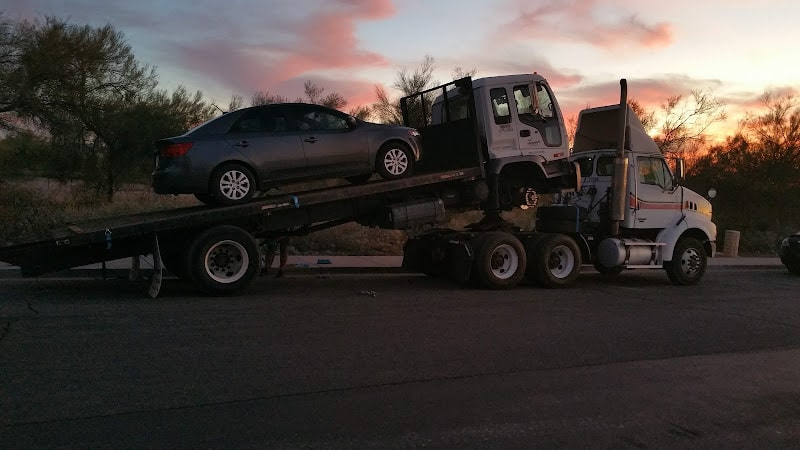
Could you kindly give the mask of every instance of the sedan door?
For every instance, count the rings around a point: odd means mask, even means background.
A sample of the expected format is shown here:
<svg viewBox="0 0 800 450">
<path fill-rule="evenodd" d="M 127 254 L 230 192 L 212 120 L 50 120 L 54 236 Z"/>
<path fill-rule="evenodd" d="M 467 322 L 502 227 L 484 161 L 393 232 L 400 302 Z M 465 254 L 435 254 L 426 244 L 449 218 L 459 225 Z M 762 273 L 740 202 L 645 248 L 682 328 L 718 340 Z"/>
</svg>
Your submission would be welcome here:
<svg viewBox="0 0 800 450">
<path fill-rule="evenodd" d="M 348 115 L 335 110 L 316 105 L 298 105 L 297 112 L 297 123 L 306 159 L 307 170 L 308 176 L 336 176 L 353 175 L 371 172 L 374 168 L 369 159 L 369 152 L 367 136 L 363 129 L 359 128 Z"/>
<path fill-rule="evenodd" d="M 234 147 L 246 158 L 251 162 L 262 185 L 303 177 L 305 172 L 305 157 L 299 134 L 290 126 L 289 111 L 285 105 L 265 105 L 265 106 L 253 108 L 245 113 L 232 126 L 226 137 L 227 142 Z"/>
</svg>

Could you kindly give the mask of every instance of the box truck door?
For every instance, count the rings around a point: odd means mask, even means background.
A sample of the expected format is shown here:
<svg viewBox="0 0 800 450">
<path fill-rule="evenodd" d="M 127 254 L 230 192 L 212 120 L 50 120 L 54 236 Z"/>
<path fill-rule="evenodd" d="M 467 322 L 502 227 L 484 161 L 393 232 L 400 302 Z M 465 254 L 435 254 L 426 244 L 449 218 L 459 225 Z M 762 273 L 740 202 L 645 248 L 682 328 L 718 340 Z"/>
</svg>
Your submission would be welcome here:
<svg viewBox="0 0 800 450">
<path fill-rule="evenodd" d="M 541 155 L 547 160 L 559 159 L 567 156 L 562 147 L 564 139 L 557 107 L 550 93 L 544 85 L 537 83 L 533 85 L 526 84 L 514 86 L 513 90 L 518 123 L 518 131 L 519 147 L 523 155 Z"/>
</svg>

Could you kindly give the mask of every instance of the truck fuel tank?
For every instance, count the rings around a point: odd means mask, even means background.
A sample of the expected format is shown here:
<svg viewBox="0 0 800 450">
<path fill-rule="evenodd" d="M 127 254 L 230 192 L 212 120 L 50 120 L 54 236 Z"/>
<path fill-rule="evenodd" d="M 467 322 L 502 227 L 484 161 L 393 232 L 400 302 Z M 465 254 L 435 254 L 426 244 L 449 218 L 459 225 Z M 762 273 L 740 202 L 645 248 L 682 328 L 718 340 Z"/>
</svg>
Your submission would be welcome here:
<svg viewBox="0 0 800 450">
<path fill-rule="evenodd" d="M 606 238 L 599 243 L 597 253 L 597 260 L 600 265 L 609 269 L 617 267 L 634 268 L 660 268 L 663 264 L 663 254 L 662 250 L 665 244 L 641 239 L 630 239 Z"/>
</svg>

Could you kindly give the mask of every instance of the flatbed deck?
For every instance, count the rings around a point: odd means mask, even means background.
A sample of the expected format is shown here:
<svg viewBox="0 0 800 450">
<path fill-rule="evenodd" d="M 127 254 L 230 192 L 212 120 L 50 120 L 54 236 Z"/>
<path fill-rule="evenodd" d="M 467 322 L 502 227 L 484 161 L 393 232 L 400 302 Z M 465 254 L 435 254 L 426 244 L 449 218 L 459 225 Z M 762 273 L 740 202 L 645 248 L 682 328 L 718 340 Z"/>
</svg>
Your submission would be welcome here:
<svg viewBox="0 0 800 450">
<path fill-rule="evenodd" d="M 390 199 L 399 201 L 405 196 L 421 193 L 434 186 L 451 183 L 468 182 L 481 179 L 483 175 L 479 166 L 418 175 L 392 181 L 376 181 L 360 185 L 337 186 L 309 191 L 259 197 L 246 204 L 222 207 L 198 206 L 94 219 L 67 224 L 52 230 L 50 237 L 0 248 L 0 260 L 21 267 L 24 276 L 34 276 L 58 270 L 97 262 L 150 253 L 154 236 L 179 234 L 185 231 L 220 224 L 248 224 L 248 228 L 264 234 L 328 223 L 337 224 L 357 220 L 361 215 L 373 213 Z"/>
</svg>

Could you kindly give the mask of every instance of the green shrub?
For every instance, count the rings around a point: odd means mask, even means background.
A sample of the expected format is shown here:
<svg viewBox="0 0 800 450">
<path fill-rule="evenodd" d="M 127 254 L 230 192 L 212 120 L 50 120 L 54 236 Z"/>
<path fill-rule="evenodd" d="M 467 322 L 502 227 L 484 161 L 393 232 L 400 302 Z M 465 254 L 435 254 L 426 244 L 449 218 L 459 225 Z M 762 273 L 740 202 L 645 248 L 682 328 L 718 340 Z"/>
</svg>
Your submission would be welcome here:
<svg viewBox="0 0 800 450">
<path fill-rule="evenodd" d="M 55 203 L 39 192 L 16 186 L 4 182 L 0 190 L 0 245 L 11 245 L 49 237 L 53 227 L 65 223 L 66 217 L 62 209 Z"/>
</svg>

